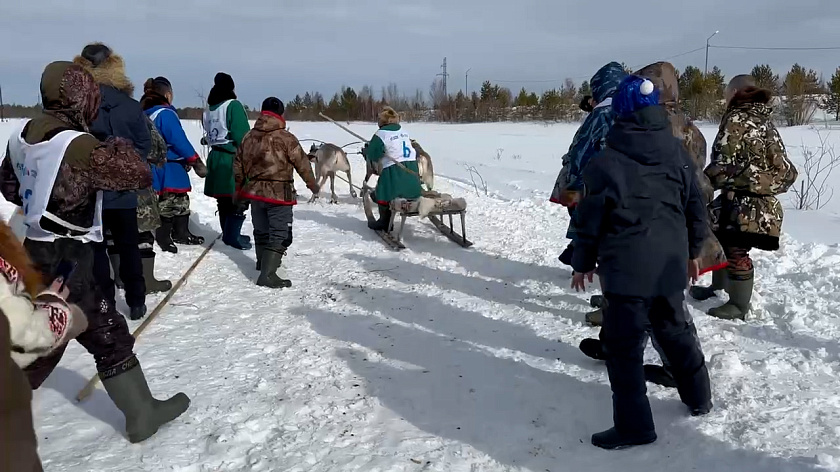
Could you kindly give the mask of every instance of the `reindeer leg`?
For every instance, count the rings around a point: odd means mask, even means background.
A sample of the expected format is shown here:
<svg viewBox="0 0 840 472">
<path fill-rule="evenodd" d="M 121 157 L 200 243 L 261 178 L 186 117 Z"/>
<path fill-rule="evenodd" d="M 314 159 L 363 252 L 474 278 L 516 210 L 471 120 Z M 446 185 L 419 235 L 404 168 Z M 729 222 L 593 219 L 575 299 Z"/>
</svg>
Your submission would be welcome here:
<svg viewBox="0 0 840 472">
<path fill-rule="evenodd" d="M 353 186 L 351 173 L 349 170 L 345 173 L 347 174 L 348 182 L 350 186 L 350 194 L 352 198 L 357 198 L 357 194 Z"/>
<path fill-rule="evenodd" d="M 330 181 L 331 198 L 330 203 L 338 204 L 338 199 L 334 189 L 335 177 L 335 173 L 333 172 L 329 175 Z"/>
<path fill-rule="evenodd" d="M 326 179 L 322 176 L 318 176 L 316 182 L 319 188 L 324 184 Z M 308 202 L 308 203 L 312 203 L 313 202 L 317 199 L 319 198 L 319 194 L 313 192 L 312 196 Z"/>
</svg>

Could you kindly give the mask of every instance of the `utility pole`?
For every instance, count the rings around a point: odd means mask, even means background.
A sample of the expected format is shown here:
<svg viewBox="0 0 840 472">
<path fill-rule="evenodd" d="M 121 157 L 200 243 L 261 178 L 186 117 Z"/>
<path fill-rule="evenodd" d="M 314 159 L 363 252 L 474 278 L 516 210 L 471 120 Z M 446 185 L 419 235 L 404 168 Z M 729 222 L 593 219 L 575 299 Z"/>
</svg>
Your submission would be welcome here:
<svg viewBox="0 0 840 472">
<path fill-rule="evenodd" d="M 704 76 L 708 74 L 708 61 L 710 44 L 709 43 L 711 39 L 719 33 L 719 31 L 714 31 L 716 32 L 707 38 L 706 44 L 705 63 Z"/>
<path fill-rule="evenodd" d="M 5 120 L 4 109 L 4 105 L 2 97 L 2 86 L 0 86 L 0 122 L 4 122 Z"/>
<path fill-rule="evenodd" d="M 447 72 L 447 58 L 445 57 L 441 66 L 442 72 L 436 75 L 438 76 L 442 76 L 442 81 L 444 96 L 448 98 L 447 82 L 447 78 L 449 74 Z"/>
<path fill-rule="evenodd" d="M 471 70 L 471 68 L 468 68 L 465 74 L 465 96 L 468 97 L 469 97 L 468 83 L 468 79 L 469 73 Z"/>
</svg>

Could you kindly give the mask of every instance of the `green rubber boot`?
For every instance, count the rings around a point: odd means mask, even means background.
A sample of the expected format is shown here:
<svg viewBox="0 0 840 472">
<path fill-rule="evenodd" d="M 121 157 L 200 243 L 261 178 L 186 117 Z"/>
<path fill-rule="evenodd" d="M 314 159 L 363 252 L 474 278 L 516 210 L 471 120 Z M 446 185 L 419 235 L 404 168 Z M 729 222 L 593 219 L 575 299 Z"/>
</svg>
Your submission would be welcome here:
<svg viewBox="0 0 840 472">
<path fill-rule="evenodd" d="M 103 378 L 102 382 L 109 396 L 125 416 L 127 437 L 131 443 L 139 443 L 153 436 L 161 426 L 176 419 L 187 410 L 190 404 L 190 400 L 184 393 L 179 393 L 167 400 L 161 401 L 154 398 L 151 393 L 140 365 L 135 366 L 124 372 L 109 378 Z"/>
<path fill-rule="evenodd" d="M 730 274 L 727 284 L 726 290 L 730 298 L 727 303 L 719 307 L 711 309 L 708 314 L 717 318 L 729 320 L 744 320 L 750 309 L 750 303 L 754 286 L 754 271 L 751 270 L 742 276 L 735 278 Z"/>
<path fill-rule="evenodd" d="M 713 272 L 712 282 L 710 286 L 698 286 L 696 285 L 689 288 L 689 295 L 694 299 L 700 301 L 706 301 L 716 296 L 716 292 L 726 288 L 726 281 L 728 273 L 726 269 L 724 269 Z"/>
<path fill-rule="evenodd" d="M 287 288 L 292 286 L 291 281 L 284 279 L 277 275 L 277 271 L 281 265 L 284 252 L 280 252 L 270 249 L 266 249 L 262 251 L 261 270 L 257 283 L 258 286 L 273 288 Z"/>
</svg>

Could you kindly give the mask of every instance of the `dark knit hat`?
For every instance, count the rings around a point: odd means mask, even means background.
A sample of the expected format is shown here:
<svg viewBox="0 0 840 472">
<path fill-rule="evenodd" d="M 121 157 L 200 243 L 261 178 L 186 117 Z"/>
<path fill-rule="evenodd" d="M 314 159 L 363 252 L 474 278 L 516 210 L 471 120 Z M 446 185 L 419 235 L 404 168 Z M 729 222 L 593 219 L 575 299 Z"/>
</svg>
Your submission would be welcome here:
<svg viewBox="0 0 840 472">
<path fill-rule="evenodd" d="M 284 105 L 282 101 L 275 97 L 269 97 L 263 101 L 261 111 L 266 112 L 270 112 L 282 116 L 285 110 Z"/>
<path fill-rule="evenodd" d="M 84 47 L 81 54 L 83 58 L 91 62 L 93 67 L 97 67 L 111 56 L 112 50 L 107 46 L 101 43 L 93 43 Z"/>
<path fill-rule="evenodd" d="M 234 81 L 230 75 L 222 72 L 220 72 L 215 75 L 214 80 L 214 87 L 216 87 L 222 91 L 234 91 L 235 87 Z"/>
</svg>

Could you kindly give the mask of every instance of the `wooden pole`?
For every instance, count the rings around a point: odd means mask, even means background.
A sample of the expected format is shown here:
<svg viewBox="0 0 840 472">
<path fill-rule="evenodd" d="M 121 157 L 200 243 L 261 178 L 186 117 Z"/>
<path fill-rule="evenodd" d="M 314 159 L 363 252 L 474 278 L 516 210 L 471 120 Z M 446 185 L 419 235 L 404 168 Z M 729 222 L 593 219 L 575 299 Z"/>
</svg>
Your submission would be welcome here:
<svg viewBox="0 0 840 472">
<path fill-rule="evenodd" d="M 174 295 L 213 247 L 217 241 L 222 237 L 219 234 L 202 253 L 178 281 L 165 297 L 158 304 L 141 325 L 138 326 L 132 334 L 136 340 L 146 328 L 149 325 L 155 320 Z M 82 390 L 77 394 L 77 401 L 82 402 L 95 390 L 99 380 L 98 374 L 93 376 Z"/>
</svg>

